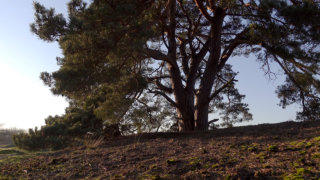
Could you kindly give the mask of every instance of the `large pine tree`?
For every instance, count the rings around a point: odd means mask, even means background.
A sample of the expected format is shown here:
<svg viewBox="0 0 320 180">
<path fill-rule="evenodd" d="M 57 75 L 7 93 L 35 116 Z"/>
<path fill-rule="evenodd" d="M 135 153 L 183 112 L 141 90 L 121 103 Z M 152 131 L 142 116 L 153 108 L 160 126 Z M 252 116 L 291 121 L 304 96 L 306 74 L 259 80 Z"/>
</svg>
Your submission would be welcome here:
<svg viewBox="0 0 320 180">
<path fill-rule="evenodd" d="M 319 99 L 320 83 L 319 79 L 320 5 L 316 0 L 138 0 L 93 0 L 89 5 L 79 0 L 72 0 L 68 5 L 69 9 L 67 18 L 55 13 L 54 9 L 48 9 L 35 2 L 35 22 L 31 25 L 32 31 L 42 39 L 48 41 L 58 41 L 63 52 L 63 57 L 57 59 L 60 69 L 52 73 L 43 73 L 42 78 L 47 85 L 51 86 L 54 93 L 63 95 L 71 99 L 87 101 L 97 96 L 101 98 L 96 108 L 96 114 L 107 120 L 117 122 L 132 108 L 134 103 L 140 101 L 142 94 L 151 94 L 162 97 L 176 109 L 178 126 L 180 131 L 206 130 L 216 120 L 208 121 L 209 113 L 220 113 L 226 125 L 252 118 L 245 103 L 241 103 L 244 97 L 235 87 L 236 74 L 228 63 L 231 56 L 237 56 L 255 54 L 261 63 L 267 67 L 272 63 L 277 63 L 287 76 L 286 84 L 280 87 L 277 91 L 284 107 L 292 103 L 302 103 L 303 111 L 298 114 L 300 118 L 310 117 L 319 119 Z"/>
</svg>

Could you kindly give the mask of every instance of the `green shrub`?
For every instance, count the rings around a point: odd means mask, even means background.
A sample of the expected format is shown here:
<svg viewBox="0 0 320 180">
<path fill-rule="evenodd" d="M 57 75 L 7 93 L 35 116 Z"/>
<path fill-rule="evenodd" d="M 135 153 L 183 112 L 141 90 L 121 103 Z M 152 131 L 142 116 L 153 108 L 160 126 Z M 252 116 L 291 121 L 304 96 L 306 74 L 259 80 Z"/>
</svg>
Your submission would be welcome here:
<svg viewBox="0 0 320 180">
<path fill-rule="evenodd" d="M 40 130 L 34 129 L 36 130 L 30 129 L 29 128 L 29 133 L 20 133 L 13 136 L 13 140 L 16 146 L 22 149 L 31 150 L 51 149 L 54 150 L 63 148 L 70 143 L 70 139 L 69 137 L 62 134 L 58 135 L 59 134 L 48 135 L 44 135 L 48 133 L 47 131 L 49 131 L 56 128 L 51 126 L 49 127 L 44 127 L 44 128 Z"/>
</svg>

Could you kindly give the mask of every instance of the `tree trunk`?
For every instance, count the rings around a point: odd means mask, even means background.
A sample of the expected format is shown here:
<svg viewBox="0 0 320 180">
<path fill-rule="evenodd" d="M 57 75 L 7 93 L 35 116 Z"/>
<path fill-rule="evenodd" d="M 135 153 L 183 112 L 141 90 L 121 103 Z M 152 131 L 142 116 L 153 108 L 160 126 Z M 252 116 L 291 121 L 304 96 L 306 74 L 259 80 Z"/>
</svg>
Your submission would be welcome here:
<svg viewBox="0 0 320 180">
<path fill-rule="evenodd" d="M 186 104 L 181 108 L 177 108 L 178 116 L 178 122 L 179 132 L 195 131 L 204 131 L 208 130 L 208 117 L 209 105 L 205 105 L 200 107 L 202 108 L 197 108 L 195 111 L 194 108 Z"/>
<path fill-rule="evenodd" d="M 193 113 L 192 115 L 188 113 L 189 114 L 183 113 L 181 113 L 180 110 L 177 110 L 178 114 L 178 124 L 179 132 L 183 132 L 194 131 L 194 126 L 195 128 Z"/>
<path fill-rule="evenodd" d="M 195 130 L 200 131 L 204 131 L 208 130 L 208 110 L 209 106 L 207 105 L 205 106 L 204 106 L 200 108 L 195 111 Z"/>
<path fill-rule="evenodd" d="M 178 122 L 179 130 L 180 132 L 193 131 L 195 130 L 195 126 L 194 111 L 194 95 L 191 93 L 190 93 L 186 95 L 185 94 L 183 104 L 179 104 L 179 108 L 177 108 L 178 118 Z"/>
<path fill-rule="evenodd" d="M 205 97 L 204 99 L 203 96 L 198 95 L 197 97 L 196 95 L 196 109 L 194 113 L 195 121 L 195 130 L 200 131 L 204 131 L 208 130 L 208 120 L 209 104 L 207 103 L 202 103 L 205 101 Z"/>
</svg>

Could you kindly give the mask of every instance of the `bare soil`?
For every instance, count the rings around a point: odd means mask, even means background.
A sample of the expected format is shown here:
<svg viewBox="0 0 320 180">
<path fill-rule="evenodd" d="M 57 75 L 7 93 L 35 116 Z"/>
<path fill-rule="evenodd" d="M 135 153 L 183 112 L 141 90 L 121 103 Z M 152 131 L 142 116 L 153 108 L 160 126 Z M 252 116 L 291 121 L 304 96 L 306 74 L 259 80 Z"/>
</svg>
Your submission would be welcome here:
<svg viewBox="0 0 320 180">
<path fill-rule="evenodd" d="M 198 133 L 159 133 L 122 137 L 112 140 L 105 141 L 99 140 L 88 140 L 83 146 L 68 148 L 60 151 L 13 156 L 0 161 L 0 178 L 53 179 L 80 179 L 85 178 L 94 179 L 262 179 L 320 179 L 320 122 L 286 122 L 277 124 L 264 124 L 260 125 L 230 128 Z"/>
</svg>

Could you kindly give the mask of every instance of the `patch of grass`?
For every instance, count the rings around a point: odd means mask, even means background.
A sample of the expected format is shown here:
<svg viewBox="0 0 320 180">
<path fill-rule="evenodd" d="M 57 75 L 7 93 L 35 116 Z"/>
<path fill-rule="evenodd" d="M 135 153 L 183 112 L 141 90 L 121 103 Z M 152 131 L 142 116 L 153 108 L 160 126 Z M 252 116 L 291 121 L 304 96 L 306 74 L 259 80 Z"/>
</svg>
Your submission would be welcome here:
<svg viewBox="0 0 320 180">
<path fill-rule="evenodd" d="M 26 153 L 12 148 L 9 149 L 0 149 L 0 155 L 5 155 L 6 153 L 6 155 L 10 154 L 14 154 L 19 155 L 25 154 Z"/>
<path fill-rule="evenodd" d="M 2 159 L 0 159 L 0 165 L 1 167 L 1 163 L 17 163 L 21 161 L 22 160 L 33 157 L 34 155 L 29 154 L 25 154 L 23 155 L 17 155 L 7 156 L 6 158 Z"/>
<path fill-rule="evenodd" d="M 7 144 L 5 145 L 0 145 L 0 149 L 3 148 L 12 148 L 16 146 L 13 144 Z"/>
<path fill-rule="evenodd" d="M 285 180 L 301 180 L 306 179 L 307 176 L 310 175 L 311 172 L 308 170 L 304 168 L 296 168 L 296 172 L 292 174 L 288 174 L 290 175 L 284 177 Z"/>
</svg>

